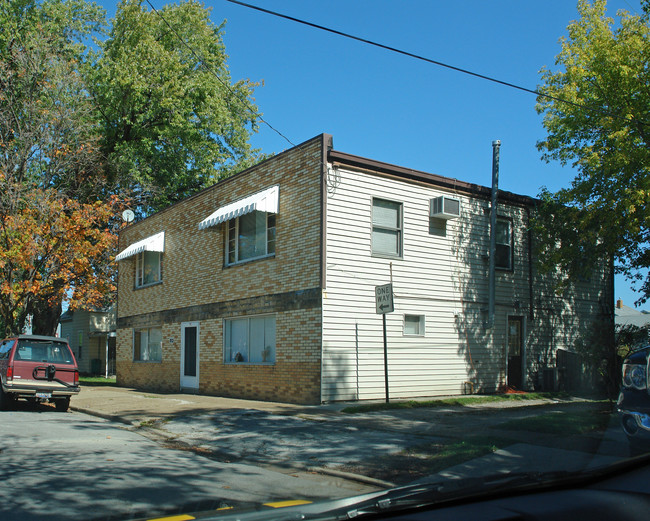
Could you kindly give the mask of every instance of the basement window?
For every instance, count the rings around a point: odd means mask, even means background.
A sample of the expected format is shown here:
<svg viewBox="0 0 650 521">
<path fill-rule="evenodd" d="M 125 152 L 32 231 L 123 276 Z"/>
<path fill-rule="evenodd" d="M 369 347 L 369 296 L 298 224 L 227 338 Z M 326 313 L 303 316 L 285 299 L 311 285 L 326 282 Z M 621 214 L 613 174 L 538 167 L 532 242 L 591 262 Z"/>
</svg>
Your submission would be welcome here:
<svg viewBox="0 0 650 521">
<path fill-rule="evenodd" d="M 404 317 L 404 321 L 403 336 L 424 336 L 424 315 L 415 315 L 405 314 Z"/>
</svg>

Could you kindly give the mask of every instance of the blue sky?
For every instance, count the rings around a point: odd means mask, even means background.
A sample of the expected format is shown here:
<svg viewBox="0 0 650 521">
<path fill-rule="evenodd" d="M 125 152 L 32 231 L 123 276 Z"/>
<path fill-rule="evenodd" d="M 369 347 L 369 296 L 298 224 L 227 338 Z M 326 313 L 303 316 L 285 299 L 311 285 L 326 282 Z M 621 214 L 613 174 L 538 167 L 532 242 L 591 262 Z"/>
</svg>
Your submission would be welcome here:
<svg viewBox="0 0 650 521">
<path fill-rule="evenodd" d="M 500 139 L 500 189 L 536 197 L 542 185 L 554 191 L 569 184 L 575 173 L 572 168 L 542 162 L 535 143 L 546 135 L 535 109 L 535 96 L 288 21 L 221 0 L 205 0 L 215 24 L 225 21 L 225 41 L 232 78 L 264 82 L 255 92 L 255 101 L 264 118 L 295 145 L 325 131 L 333 135 L 336 150 L 488 186 L 491 181 L 492 140 Z M 544 66 L 552 67 L 568 22 L 577 18 L 576 0 L 527 1 L 523 0 L 444 0 L 244 0 L 250 3 L 531 89 L 535 89 L 540 81 L 539 70 Z M 263 124 L 252 144 L 266 152 L 279 152 L 293 145 Z M 623 278 L 616 278 L 616 295 L 630 306 L 638 297 Z M 638 0 L 608 0 L 608 11 L 613 17 L 618 9 L 640 12 Z M 116 2 L 101 1 L 112 17 Z M 164 7 L 166 0 L 150 0 L 156 8 Z"/>
</svg>

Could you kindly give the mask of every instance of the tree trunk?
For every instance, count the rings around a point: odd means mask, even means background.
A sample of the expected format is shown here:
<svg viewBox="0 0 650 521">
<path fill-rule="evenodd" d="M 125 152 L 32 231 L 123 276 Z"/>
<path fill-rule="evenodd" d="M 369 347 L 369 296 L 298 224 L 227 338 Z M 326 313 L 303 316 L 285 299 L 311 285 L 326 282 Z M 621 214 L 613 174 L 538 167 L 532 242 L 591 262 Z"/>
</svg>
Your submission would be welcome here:
<svg viewBox="0 0 650 521">
<path fill-rule="evenodd" d="M 62 306 L 61 301 L 54 305 L 50 305 L 48 302 L 38 301 L 32 305 L 32 333 L 36 335 L 56 336 L 59 321 L 62 311 Z"/>
</svg>

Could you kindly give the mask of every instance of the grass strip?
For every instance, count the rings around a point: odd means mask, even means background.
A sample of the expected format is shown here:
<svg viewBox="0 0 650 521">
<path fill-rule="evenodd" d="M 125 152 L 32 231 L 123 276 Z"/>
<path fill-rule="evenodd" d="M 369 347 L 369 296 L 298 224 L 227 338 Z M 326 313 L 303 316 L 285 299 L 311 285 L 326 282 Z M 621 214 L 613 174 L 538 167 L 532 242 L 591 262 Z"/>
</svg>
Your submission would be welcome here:
<svg viewBox="0 0 650 521">
<path fill-rule="evenodd" d="M 459 406 L 463 407 L 478 404 L 505 401 L 515 401 L 538 400 L 542 399 L 551 400 L 569 400 L 572 396 L 563 392 L 551 392 L 545 393 L 533 392 L 523 394 L 477 395 L 421 401 L 415 400 L 404 401 L 385 403 L 374 403 L 357 405 L 344 408 L 342 412 L 349 414 L 401 409 L 429 408 L 455 406 Z"/>
<path fill-rule="evenodd" d="M 116 377 L 110 377 L 108 378 L 100 376 L 80 376 L 79 381 L 81 385 L 94 386 L 116 386 Z"/>
<path fill-rule="evenodd" d="M 442 442 L 430 443 L 412 448 L 408 452 L 409 455 L 416 456 L 426 460 L 427 471 L 431 473 L 435 473 L 463 463 L 495 452 L 499 449 L 512 444 L 512 441 L 502 438 L 490 436 L 471 436 L 460 440 L 451 440 Z"/>
<path fill-rule="evenodd" d="M 594 409 L 577 411 L 559 411 L 547 413 L 526 418 L 512 420 L 492 426 L 496 429 L 515 431 L 526 431 L 547 434 L 570 435 L 579 435 L 597 431 L 605 430 L 608 426 L 610 420 L 611 412 L 608 408 L 599 408 Z"/>
</svg>

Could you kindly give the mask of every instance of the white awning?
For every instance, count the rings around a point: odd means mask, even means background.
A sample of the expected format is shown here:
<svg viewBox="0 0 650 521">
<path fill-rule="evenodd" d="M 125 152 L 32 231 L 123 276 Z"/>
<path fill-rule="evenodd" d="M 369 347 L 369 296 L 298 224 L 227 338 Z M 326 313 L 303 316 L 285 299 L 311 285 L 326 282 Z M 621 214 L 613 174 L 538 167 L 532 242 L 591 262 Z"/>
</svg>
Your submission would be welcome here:
<svg viewBox="0 0 650 521">
<path fill-rule="evenodd" d="M 272 213 L 278 213 L 279 189 L 279 184 L 272 187 L 222 207 L 199 223 L 199 229 L 204 229 L 243 215 L 256 211 Z"/>
<path fill-rule="evenodd" d="M 123 260 L 127 258 L 145 251 L 164 252 L 164 232 L 160 232 L 160 233 L 150 236 L 129 246 L 116 256 L 117 261 Z"/>
</svg>

